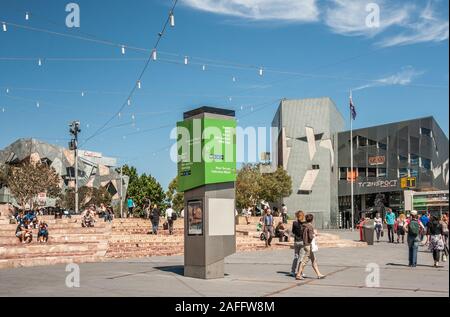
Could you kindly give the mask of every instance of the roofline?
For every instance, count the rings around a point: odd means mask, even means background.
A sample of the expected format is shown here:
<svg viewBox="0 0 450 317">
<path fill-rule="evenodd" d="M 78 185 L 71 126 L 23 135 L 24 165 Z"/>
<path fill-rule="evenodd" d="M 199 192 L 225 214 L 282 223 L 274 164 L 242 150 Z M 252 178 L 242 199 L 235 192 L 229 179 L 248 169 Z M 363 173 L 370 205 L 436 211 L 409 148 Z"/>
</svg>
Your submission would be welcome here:
<svg viewBox="0 0 450 317">
<path fill-rule="evenodd" d="M 371 126 L 355 129 L 353 129 L 353 133 L 354 132 L 367 129 L 383 127 L 383 126 L 387 126 L 395 124 L 407 123 L 408 122 L 422 120 L 426 119 L 430 119 L 434 121 L 440 127 L 437 123 L 433 116 L 425 116 L 427 117 L 422 117 L 410 119 L 399 121 L 395 121 L 378 125 Z M 346 130 L 344 131 L 338 133 L 350 133 L 350 130 Z"/>
</svg>

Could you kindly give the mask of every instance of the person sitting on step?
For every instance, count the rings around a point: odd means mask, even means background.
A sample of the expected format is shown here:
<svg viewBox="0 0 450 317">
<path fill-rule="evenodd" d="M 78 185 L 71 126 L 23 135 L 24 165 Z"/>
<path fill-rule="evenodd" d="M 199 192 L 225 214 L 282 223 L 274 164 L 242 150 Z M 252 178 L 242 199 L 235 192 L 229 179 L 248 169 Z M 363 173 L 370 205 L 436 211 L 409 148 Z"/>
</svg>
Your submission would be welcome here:
<svg viewBox="0 0 450 317">
<path fill-rule="evenodd" d="M 43 221 L 42 220 L 39 224 L 38 231 L 38 236 L 37 238 L 39 243 L 47 243 L 48 241 L 48 224 Z"/>
</svg>

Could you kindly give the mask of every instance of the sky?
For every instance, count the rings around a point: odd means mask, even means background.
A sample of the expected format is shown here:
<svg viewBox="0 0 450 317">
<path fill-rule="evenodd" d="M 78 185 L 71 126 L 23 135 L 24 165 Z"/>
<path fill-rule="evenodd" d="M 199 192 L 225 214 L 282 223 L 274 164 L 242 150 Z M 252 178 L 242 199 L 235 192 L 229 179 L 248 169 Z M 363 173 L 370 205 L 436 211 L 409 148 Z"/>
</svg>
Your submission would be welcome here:
<svg viewBox="0 0 450 317">
<path fill-rule="evenodd" d="M 119 163 L 136 166 L 139 172 L 154 175 L 165 188 L 176 174 L 176 164 L 170 160 L 169 149 L 173 143 L 169 133 L 186 111 L 205 105 L 235 109 L 240 127 L 270 125 L 281 98 L 331 97 L 345 118 L 349 117 L 349 91 L 353 89 L 353 97 L 358 115 L 353 127 L 358 128 L 433 115 L 448 137 L 449 128 L 449 90 L 448 1 L 330 0 L 179 0 L 174 12 L 175 26 L 166 29 L 158 46 L 156 62 L 151 59 L 137 89 L 137 82 L 173 4 L 173 0 L 74 0 L 80 9 L 80 26 L 71 28 L 66 25 L 66 5 L 71 1 L 53 0 L 0 0 L 0 21 L 7 26 L 0 25 L 0 149 L 19 139 L 31 137 L 65 147 L 70 139 L 68 124 L 75 119 L 81 121 L 80 148 L 119 158 Z M 133 89 L 130 106 L 126 100 Z M 184 56 L 188 56 L 188 65 L 184 64 Z"/>
</svg>

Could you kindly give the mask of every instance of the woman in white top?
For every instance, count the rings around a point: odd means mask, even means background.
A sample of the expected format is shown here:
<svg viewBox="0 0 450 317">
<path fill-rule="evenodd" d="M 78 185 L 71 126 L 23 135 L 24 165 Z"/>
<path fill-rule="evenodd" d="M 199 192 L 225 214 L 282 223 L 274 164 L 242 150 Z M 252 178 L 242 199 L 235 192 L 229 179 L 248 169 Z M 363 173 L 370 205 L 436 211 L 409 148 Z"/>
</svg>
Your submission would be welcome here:
<svg viewBox="0 0 450 317">
<path fill-rule="evenodd" d="M 377 238 L 377 242 L 381 241 L 380 240 L 381 233 L 383 230 L 383 219 L 381 218 L 379 213 L 377 213 L 375 218 L 374 219 L 375 225 L 375 229 Z"/>
</svg>

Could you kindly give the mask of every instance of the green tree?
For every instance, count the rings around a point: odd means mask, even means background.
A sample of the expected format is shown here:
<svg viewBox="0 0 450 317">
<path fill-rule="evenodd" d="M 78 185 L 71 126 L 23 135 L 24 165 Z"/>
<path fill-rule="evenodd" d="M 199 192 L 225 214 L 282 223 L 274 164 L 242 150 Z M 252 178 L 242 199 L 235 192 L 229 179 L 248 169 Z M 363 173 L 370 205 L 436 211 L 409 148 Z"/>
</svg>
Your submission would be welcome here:
<svg viewBox="0 0 450 317">
<path fill-rule="evenodd" d="M 153 176 L 145 174 L 139 175 L 136 168 L 128 165 L 123 165 L 122 170 L 123 174 L 129 176 L 129 181 L 127 193 L 127 196 L 132 198 L 136 205 L 138 210 L 143 210 L 143 207 L 148 204 L 149 199 L 152 204 L 156 204 L 162 209 L 166 209 L 165 193 L 161 185 Z M 120 173 L 120 168 L 116 170 Z"/>
<path fill-rule="evenodd" d="M 61 178 L 53 168 L 43 163 L 31 163 L 30 161 L 26 161 L 18 165 L 3 167 L 2 177 L 4 182 L 18 203 L 24 208 L 26 204 L 29 204 L 32 209 L 34 206 L 34 198 L 36 198 L 39 193 L 46 193 L 47 197 L 52 198 L 58 198 L 61 192 Z"/>
<path fill-rule="evenodd" d="M 84 209 L 90 205 L 98 206 L 102 204 L 109 205 L 111 202 L 112 197 L 105 187 L 96 188 L 83 186 L 84 187 L 79 188 L 78 194 L 79 194 L 80 209 Z M 65 192 L 61 197 L 59 203 L 62 207 L 71 210 L 75 210 L 75 194 L 73 188 L 68 188 Z"/>
<path fill-rule="evenodd" d="M 243 208 L 257 205 L 261 199 L 261 194 L 262 176 L 258 166 L 250 164 L 244 164 L 238 173 L 236 183 L 236 203 L 238 208 Z"/>
<path fill-rule="evenodd" d="M 262 175 L 261 196 L 265 198 L 263 199 L 270 202 L 279 202 L 282 198 L 290 196 L 292 193 L 292 179 L 282 167 L 280 167 L 273 173 L 266 173 Z"/>
<path fill-rule="evenodd" d="M 166 193 L 167 202 L 172 205 L 172 208 L 176 211 L 180 212 L 184 207 L 184 193 L 182 192 L 178 192 L 177 187 L 178 189 L 178 176 L 171 181 L 171 182 L 168 187 L 168 191 Z"/>
</svg>

